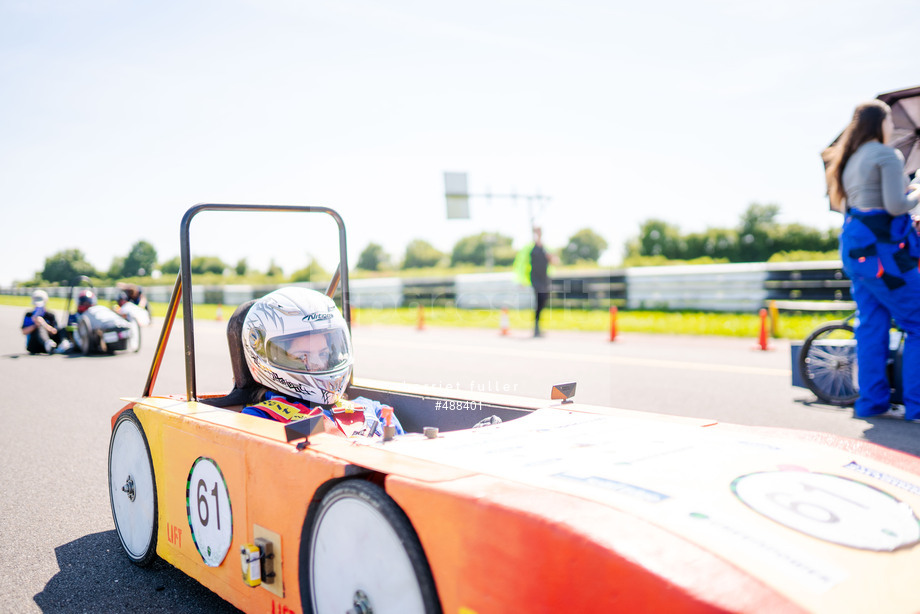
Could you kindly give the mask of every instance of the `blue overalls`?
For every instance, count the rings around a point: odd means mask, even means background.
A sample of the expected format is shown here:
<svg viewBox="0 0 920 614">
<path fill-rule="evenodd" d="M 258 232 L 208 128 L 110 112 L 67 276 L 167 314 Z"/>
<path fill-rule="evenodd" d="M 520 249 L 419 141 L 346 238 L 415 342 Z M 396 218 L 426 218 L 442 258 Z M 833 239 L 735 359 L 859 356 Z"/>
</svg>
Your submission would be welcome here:
<svg viewBox="0 0 920 614">
<path fill-rule="evenodd" d="M 890 389 L 886 368 L 889 351 L 889 334 L 892 318 L 907 333 L 903 353 L 903 397 L 907 420 L 920 419 L 920 272 L 917 267 L 920 254 L 920 240 L 908 214 L 893 217 L 883 210 L 861 211 L 849 210 L 840 237 L 840 248 L 843 267 L 852 282 L 851 293 L 857 304 L 858 323 L 856 327 L 859 397 L 855 404 L 855 416 L 867 417 L 887 412 L 890 407 Z"/>
</svg>

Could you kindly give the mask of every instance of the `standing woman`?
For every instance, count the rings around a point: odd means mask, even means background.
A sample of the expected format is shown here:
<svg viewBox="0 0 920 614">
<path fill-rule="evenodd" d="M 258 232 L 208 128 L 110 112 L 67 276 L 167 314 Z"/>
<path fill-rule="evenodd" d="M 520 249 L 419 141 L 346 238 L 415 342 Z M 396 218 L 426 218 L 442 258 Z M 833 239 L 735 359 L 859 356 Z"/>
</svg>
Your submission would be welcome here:
<svg viewBox="0 0 920 614">
<path fill-rule="evenodd" d="M 858 323 L 856 330 L 859 396 L 855 404 L 855 416 L 863 418 L 883 414 L 890 411 L 890 387 L 887 377 L 887 362 L 889 351 L 889 334 L 892 317 L 907 334 L 903 356 L 903 394 L 906 419 L 920 421 L 920 272 L 918 268 L 920 242 L 909 212 L 919 203 L 920 186 L 909 185 L 903 171 L 903 158 L 900 152 L 886 145 L 893 130 L 890 108 L 883 102 L 877 100 L 858 105 L 849 125 L 837 143 L 827 153 L 827 176 L 831 206 L 846 215 L 840 238 L 842 266 L 852 282 L 851 292 L 857 304 Z"/>
</svg>

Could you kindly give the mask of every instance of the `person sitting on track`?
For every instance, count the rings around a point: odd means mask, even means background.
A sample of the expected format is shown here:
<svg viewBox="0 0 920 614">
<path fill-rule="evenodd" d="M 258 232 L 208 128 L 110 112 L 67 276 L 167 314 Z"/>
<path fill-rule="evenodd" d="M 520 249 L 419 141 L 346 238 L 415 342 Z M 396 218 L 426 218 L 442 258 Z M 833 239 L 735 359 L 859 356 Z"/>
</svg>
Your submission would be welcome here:
<svg viewBox="0 0 920 614">
<path fill-rule="evenodd" d="M 57 327 L 56 318 L 52 312 L 45 310 L 45 305 L 48 299 L 48 294 L 43 290 L 36 290 L 32 295 L 33 310 L 26 313 L 21 328 L 23 334 L 27 336 L 26 343 L 27 351 L 32 354 L 41 353 L 53 353 L 61 341 L 61 335 Z"/>
</svg>

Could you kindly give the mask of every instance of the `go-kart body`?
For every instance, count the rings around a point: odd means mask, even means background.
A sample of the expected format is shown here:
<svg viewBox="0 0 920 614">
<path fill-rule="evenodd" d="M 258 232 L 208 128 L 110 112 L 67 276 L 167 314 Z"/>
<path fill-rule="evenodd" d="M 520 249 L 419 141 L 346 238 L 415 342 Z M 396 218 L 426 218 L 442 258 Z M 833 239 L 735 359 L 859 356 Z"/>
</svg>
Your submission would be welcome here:
<svg viewBox="0 0 920 614">
<path fill-rule="evenodd" d="M 453 613 L 661 611 L 914 612 L 920 599 L 913 571 L 920 567 L 920 460 L 867 443 L 818 434 L 742 427 L 554 400 L 543 401 L 376 382 L 353 380 L 348 397 L 365 397 L 393 407 L 407 433 L 389 440 L 374 436 L 336 434 L 309 420 L 286 424 L 243 414 L 222 395 L 198 395 L 194 373 L 194 342 L 186 278 L 180 273 L 145 390 L 115 414 L 109 455 L 110 493 L 117 531 L 130 560 L 142 565 L 159 556 L 246 612 L 449 612 Z M 181 294 L 183 298 L 187 387 L 185 394 L 153 395 L 152 389 Z M 349 319 L 344 231 L 337 214 L 323 208 L 268 208 L 333 214 L 342 228 L 340 272 L 343 314 Z M 231 205 L 201 205 L 183 218 L 183 241 L 194 214 L 205 209 L 233 210 Z"/>
<path fill-rule="evenodd" d="M 82 276 L 75 279 L 70 287 L 66 309 L 66 324 L 65 332 L 74 349 L 84 354 L 99 353 L 113 353 L 117 351 L 126 351 L 137 352 L 140 348 L 140 329 L 141 323 L 130 312 L 118 313 L 106 306 L 97 304 L 89 307 L 81 312 L 76 307 L 71 312 L 71 303 L 77 304 L 76 295 L 84 288 L 88 286 L 90 290 L 94 290 L 88 277 Z"/>
<path fill-rule="evenodd" d="M 126 350 L 135 351 L 139 350 L 139 339 L 140 333 L 138 323 L 123 317 L 104 305 L 94 305 L 81 314 L 74 314 L 75 329 L 73 336 L 76 347 L 85 354 L 94 353 L 109 353 Z"/>
</svg>

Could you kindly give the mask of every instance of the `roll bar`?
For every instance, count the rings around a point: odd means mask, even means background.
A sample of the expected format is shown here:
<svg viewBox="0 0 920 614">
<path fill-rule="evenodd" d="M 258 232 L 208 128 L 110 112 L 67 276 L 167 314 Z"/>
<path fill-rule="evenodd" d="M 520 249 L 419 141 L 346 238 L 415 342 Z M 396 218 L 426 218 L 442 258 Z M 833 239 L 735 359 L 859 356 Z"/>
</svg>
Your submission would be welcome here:
<svg viewBox="0 0 920 614">
<path fill-rule="evenodd" d="M 204 211 L 243 212 L 282 212 L 323 213 L 331 216 L 337 224 L 339 237 L 339 264 L 325 293 L 332 297 L 340 283 L 342 288 L 342 312 L 347 324 L 351 329 L 351 317 L 348 275 L 346 233 L 344 223 L 340 215 L 330 208 L 313 206 L 226 204 L 196 204 L 186 211 L 180 225 L 180 270 L 167 311 L 166 317 L 142 396 L 150 396 L 165 353 L 166 346 L 178 309 L 180 297 L 182 302 L 185 349 L 186 395 L 188 401 L 197 401 L 197 388 L 193 315 L 190 236 L 190 225 L 195 216 Z"/>
</svg>

